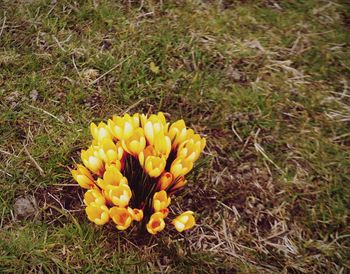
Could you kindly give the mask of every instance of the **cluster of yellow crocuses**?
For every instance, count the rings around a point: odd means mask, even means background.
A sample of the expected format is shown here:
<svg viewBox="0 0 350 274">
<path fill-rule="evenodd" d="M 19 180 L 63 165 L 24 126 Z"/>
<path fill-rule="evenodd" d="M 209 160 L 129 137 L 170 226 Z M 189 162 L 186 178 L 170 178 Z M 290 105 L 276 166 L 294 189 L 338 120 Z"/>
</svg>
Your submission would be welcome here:
<svg viewBox="0 0 350 274">
<path fill-rule="evenodd" d="M 154 234 L 161 231 L 165 228 L 165 218 L 169 215 L 170 196 L 174 194 L 186 184 L 185 175 L 191 171 L 195 162 L 199 157 L 205 146 L 206 140 L 192 130 L 186 127 L 184 120 L 179 120 L 171 124 L 167 122 L 163 113 L 161 112 L 149 116 L 137 113 L 133 115 L 115 116 L 106 123 L 102 122 L 97 125 L 92 122 L 90 129 L 93 139 L 91 146 L 86 150 L 81 150 L 81 158 L 84 165 L 77 164 L 77 169 L 71 171 L 74 178 L 82 188 L 88 189 L 84 197 L 88 219 L 98 225 L 105 225 L 111 218 L 118 230 L 125 230 L 135 221 L 141 223 L 141 227 L 145 227 L 149 233 Z M 172 223 L 179 232 L 192 228 L 196 224 L 192 211 L 187 211 L 173 219 Z"/>
</svg>

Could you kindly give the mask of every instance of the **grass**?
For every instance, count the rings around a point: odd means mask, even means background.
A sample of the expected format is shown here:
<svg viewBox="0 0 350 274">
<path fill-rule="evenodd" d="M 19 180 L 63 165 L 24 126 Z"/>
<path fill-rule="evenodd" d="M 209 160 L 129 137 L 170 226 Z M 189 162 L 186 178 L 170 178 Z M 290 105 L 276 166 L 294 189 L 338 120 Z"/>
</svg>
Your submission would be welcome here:
<svg viewBox="0 0 350 274">
<path fill-rule="evenodd" d="M 344 1 L 168 1 L 51 1 L 34 1 L 6 1 L 0 3 L 0 155 L 0 272 L 92 272 L 241 273 L 264 272 L 317 273 L 345 273 L 350 270 L 349 221 L 350 139 L 349 129 L 350 113 L 349 90 L 350 69 L 349 30 L 350 6 Z M 203 159 L 204 165 L 199 172 L 192 175 L 190 185 L 174 206 L 174 212 L 189 208 L 197 213 L 198 226 L 191 231 L 179 235 L 170 230 L 156 237 L 139 239 L 133 231 L 119 233 L 111 226 L 100 228 L 91 224 L 84 215 L 78 188 L 74 186 L 68 168 L 79 159 L 79 151 L 89 143 L 88 124 L 125 112 L 152 112 L 163 111 L 173 120 L 184 118 L 188 124 L 207 137 L 208 143 Z M 37 205 L 36 217 L 19 221 L 14 215 L 14 202 L 21 196 L 34 197 Z M 152 61 L 160 68 L 156 74 L 149 68 Z"/>
</svg>

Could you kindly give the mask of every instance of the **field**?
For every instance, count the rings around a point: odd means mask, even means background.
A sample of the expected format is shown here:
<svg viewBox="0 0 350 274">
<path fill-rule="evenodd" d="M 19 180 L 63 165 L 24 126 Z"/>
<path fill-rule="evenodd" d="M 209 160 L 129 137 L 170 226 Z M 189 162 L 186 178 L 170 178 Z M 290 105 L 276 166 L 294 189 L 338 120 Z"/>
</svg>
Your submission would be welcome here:
<svg viewBox="0 0 350 274">
<path fill-rule="evenodd" d="M 350 273 L 350 231 L 349 226 L 350 186 L 350 4 L 346 1 L 296 0 L 146 1 L 109 1 L 105 0 L 71 1 L 1 0 L 0 8 L 0 273 L 7 273 L 238 273 Z M 132 230 L 118 232 L 112 225 L 98 227 L 87 221 L 81 199 L 82 191 L 73 180 L 69 171 L 79 159 L 80 150 L 87 147 L 91 139 L 88 126 L 92 122 L 105 121 L 114 114 L 141 112 L 154 113 L 162 110 L 171 121 L 183 118 L 188 125 L 207 138 L 207 145 L 200 162 L 201 167 L 191 174 L 189 185 L 173 205 L 173 210 L 192 210 L 196 212 L 197 224 L 195 228 L 180 234 L 169 228 L 156 236 L 139 236 Z M 29 203 L 29 213 L 16 212 L 19 198 Z"/>
</svg>

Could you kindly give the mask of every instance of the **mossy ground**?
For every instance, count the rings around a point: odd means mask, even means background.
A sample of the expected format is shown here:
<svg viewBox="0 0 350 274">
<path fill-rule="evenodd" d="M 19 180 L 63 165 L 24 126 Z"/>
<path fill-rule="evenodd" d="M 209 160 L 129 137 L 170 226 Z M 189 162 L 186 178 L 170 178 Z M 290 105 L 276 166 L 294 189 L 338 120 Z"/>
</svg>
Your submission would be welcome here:
<svg viewBox="0 0 350 274">
<path fill-rule="evenodd" d="M 136 273 L 140 272 L 193 273 L 282 273 L 345 273 L 350 271 L 349 221 L 350 181 L 350 31 L 350 7 L 347 1 L 267 1 L 76 1 L 5 1 L 0 1 L 0 272 L 91 272 Z M 203 167 L 193 175 L 186 192 L 174 202 L 173 211 L 192 210 L 197 213 L 197 227 L 180 235 L 170 229 L 154 237 L 139 238 L 132 232 L 118 232 L 112 226 L 98 227 L 91 224 L 84 215 L 79 188 L 75 187 L 68 169 L 79 159 L 79 151 L 90 143 L 88 125 L 125 112 L 150 112 L 164 111 L 172 121 L 181 118 L 207 138 L 207 147 L 202 158 Z M 33 196 L 37 204 L 37 215 L 29 220 L 16 220 L 13 211 L 14 201 L 21 196 Z M 158 73 L 150 68 L 151 61 L 160 69 Z"/>
</svg>

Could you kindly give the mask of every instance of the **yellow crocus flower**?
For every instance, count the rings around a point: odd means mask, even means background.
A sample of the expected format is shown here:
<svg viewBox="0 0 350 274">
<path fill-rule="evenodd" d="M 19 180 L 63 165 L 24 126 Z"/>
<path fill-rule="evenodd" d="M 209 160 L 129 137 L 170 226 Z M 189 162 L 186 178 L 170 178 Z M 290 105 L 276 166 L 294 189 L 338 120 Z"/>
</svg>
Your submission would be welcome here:
<svg viewBox="0 0 350 274">
<path fill-rule="evenodd" d="M 129 138 L 125 140 L 122 140 L 122 148 L 130 154 L 136 156 L 145 149 L 146 145 L 146 139 L 143 132 L 142 128 L 138 128 L 138 129 L 134 131 L 133 135 Z"/>
<path fill-rule="evenodd" d="M 91 174 L 87 168 L 79 164 L 77 166 L 77 170 L 71 170 L 71 173 L 73 177 L 78 183 L 82 188 L 89 189 L 95 187 L 94 179 L 93 178 Z"/>
<path fill-rule="evenodd" d="M 102 205 L 90 204 L 92 205 L 87 206 L 85 210 L 87 215 L 88 219 L 98 225 L 103 225 L 109 221 L 109 211 L 107 207 L 108 206 Z"/>
<path fill-rule="evenodd" d="M 96 149 L 92 146 L 86 150 L 82 150 L 81 153 L 81 158 L 85 166 L 91 171 L 99 176 L 102 176 L 105 169 L 104 163 L 101 158 L 100 158 Z"/>
<path fill-rule="evenodd" d="M 110 185 L 107 186 L 105 192 L 104 192 L 108 199 L 115 205 L 121 207 L 125 207 L 128 205 L 132 195 L 132 193 L 129 186 L 125 184 L 122 184 L 118 186 Z"/>
<path fill-rule="evenodd" d="M 168 134 L 172 142 L 172 148 L 174 149 L 182 142 L 188 139 L 192 136 L 194 135 L 194 131 L 191 129 L 187 129 L 185 123 L 183 119 L 179 120 L 170 125 L 169 131 Z"/>
<path fill-rule="evenodd" d="M 165 133 L 161 132 L 159 134 L 155 136 L 154 147 L 154 148 L 157 153 L 157 154 L 165 156 L 166 158 L 169 156 L 171 149 L 171 142 L 170 137 L 163 134 Z"/>
<path fill-rule="evenodd" d="M 113 221 L 117 226 L 116 226 L 118 230 L 124 230 L 128 228 L 132 222 L 133 221 L 132 216 L 128 210 L 128 209 L 114 206 L 116 207 L 114 207 L 110 208 L 109 212 L 111 217 Z"/>
<path fill-rule="evenodd" d="M 170 172 L 173 174 L 174 178 L 178 178 L 177 177 L 186 175 L 189 171 L 190 172 L 193 167 L 193 162 L 181 157 L 180 158 L 176 158 L 173 162 L 170 169 Z"/>
<path fill-rule="evenodd" d="M 163 134 L 167 133 L 168 127 L 164 114 L 160 112 L 156 115 L 153 114 L 148 118 L 144 115 L 141 116 L 141 121 L 145 135 L 149 144 L 154 145 L 157 139 L 156 138 L 159 134 Z"/>
<path fill-rule="evenodd" d="M 100 141 L 98 148 L 98 154 L 101 159 L 107 164 L 116 163 L 117 161 L 121 161 L 122 158 L 124 154 L 124 151 L 119 142 L 116 144 L 110 139 L 104 139 Z"/>
<path fill-rule="evenodd" d="M 136 209 L 138 208 L 131 209 L 133 208 L 128 207 L 128 210 L 132 217 L 132 219 L 138 222 L 140 222 L 143 218 L 143 210 L 141 209 Z"/>
<path fill-rule="evenodd" d="M 113 116 L 112 121 L 110 118 L 108 121 L 108 126 L 113 136 L 119 140 L 125 140 L 131 137 L 136 129 L 139 127 L 139 118 L 138 114 L 135 114 L 132 118 L 129 114 L 125 114 L 123 117 L 117 116 Z"/>
<path fill-rule="evenodd" d="M 194 162 L 198 159 L 206 144 L 206 142 L 205 138 L 201 138 L 200 135 L 196 134 L 189 139 L 188 139 L 180 144 L 177 151 L 177 157 L 181 157 L 193 162 Z"/>
<path fill-rule="evenodd" d="M 155 211 L 156 212 L 158 212 L 162 210 L 167 208 L 169 205 L 171 201 L 171 198 L 167 196 L 167 192 L 164 190 L 160 190 L 162 191 L 157 192 L 154 194 L 152 204 Z"/>
<path fill-rule="evenodd" d="M 195 219 L 192 211 L 187 211 L 176 217 L 172 222 L 178 232 L 181 232 L 191 228 L 195 225 Z"/>
<path fill-rule="evenodd" d="M 149 156 L 148 156 L 145 161 L 145 162 L 144 166 L 145 170 L 150 177 L 159 177 L 164 170 L 166 165 L 166 161 L 165 157 Z"/>
<path fill-rule="evenodd" d="M 94 139 L 99 143 L 103 140 L 108 139 L 112 140 L 112 135 L 108 127 L 104 122 L 100 122 L 98 125 L 98 127 L 95 123 L 91 123 L 90 126 L 90 131 Z"/>
<path fill-rule="evenodd" d="M 157 154 L 153 146 L 150 145 L 146 147 L 143 151 L 139 153 L 138 158 L 141 166 L 144 167 L 145 161 L 145 159 L 149 156 L 156 156 Z"/>
<path fill-rule="evenodd" d="M 162 231 L 165 227 L 165 223 L 163 218 L 163 214 L 161 212 L 157 212 L 157 213 L 152 214 L 149 221 L 146 226 L 147 230 L 150 234 L 155 234 L 158 232 Z"/>
<path fill-rule="evenodd" d="M 84 195 L 84 200 L 85 205 L 89 206 L 92 205 L 105 205 L 106 201 L 104 196 L 102 194 L 98 188 L 94 188 L 96 189 L 91 189 L 87 191 Z"/>
<path fill-rule="evenodd" d="M 158 181 L 157 186 L 157 190 L 163 190 L 167 189 L 172 182 L 173 180 L 173 175 L 169 172 L 164 172 L 161 176 L 159 180 Z"/>
<path fill-rule="evenodd" d="M 108 185 L 117 186 L 118 186 L 122 184 L 126 184 L 128 183 L 127 178 L 123 176 L 123 174 L 119 171 L 118 167 L 114 165 L 111 165 L 106 167 L 106 171 L 104 172 L 103 179 L 99 178 L 97 180 L 97 184 L 101 189 L 106 190 Z"/>
</svg>

